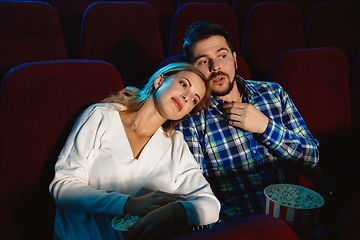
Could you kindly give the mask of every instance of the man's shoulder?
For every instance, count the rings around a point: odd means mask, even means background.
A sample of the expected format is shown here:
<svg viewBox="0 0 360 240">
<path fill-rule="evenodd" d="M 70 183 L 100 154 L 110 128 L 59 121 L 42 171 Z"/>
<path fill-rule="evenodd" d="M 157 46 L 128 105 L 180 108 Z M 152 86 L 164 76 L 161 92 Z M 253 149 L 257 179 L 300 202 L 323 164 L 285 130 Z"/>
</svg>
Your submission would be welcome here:
<svg viewBox="0 0 360 240">
<path fill-rule="evenodd" d="M 281 87 L 280 84 L 276 83 L 277 82 L 272 82 L 256 80 L 244 80 L 242 81 L 246 84 L 244 85 L 257 87 L 259 86 L 262 87 Z"/>
<path fill-rule="evenodd" d="M 260 81 L 252 80 L 243 80 L 244 83 L 247 89 L 251 92 L 257 92 L 261 93 L 266 92 L 274 92 L 274 91 L 278 92 L 282 92 L 283 90 L 282 86 L 279 84 L 275 82 Z"/>
</svg>

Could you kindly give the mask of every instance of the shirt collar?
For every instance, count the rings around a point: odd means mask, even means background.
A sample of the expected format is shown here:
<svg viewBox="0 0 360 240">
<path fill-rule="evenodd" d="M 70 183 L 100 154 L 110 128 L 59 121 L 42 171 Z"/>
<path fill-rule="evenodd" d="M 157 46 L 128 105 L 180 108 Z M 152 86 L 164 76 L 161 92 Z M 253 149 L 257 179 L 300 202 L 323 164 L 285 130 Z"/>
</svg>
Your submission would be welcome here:
<svg viewBox="0 0 360 240">
<path fill-rule="evenodd" d="M 250 99 L 254 96 L 252 95 L 261 95 L 261 94 L 258 90 L 253 84 L 250 83 L 254 81 L 246 80 L 245 80 L 241 77 L 237 75 L 236 76 L 235 78 L 237 82 L 242 82 L 242 83 L 245 87 L 245 96 L 247 95 Z"/>
<path fill-rule="evenodd" d="M 254 95 L 260 95 L 260 93 L 252 84 L 251 85 L 249 80 L 245 80 L 241 77 L 237 75 L 236 74 L 235 79 L 238 86 L 238 87 L 242 85 L 243 86 L 245 87 L 244 100 L 244 101 L 251 102 L 251 99 L 252 101 Z M 222 110 L 222 106 L 224 103 L 224 101 L 218 97 L 211 96 L 211 106 L 216 108 L 220 110 L 221 111 Z"/>
</svg>

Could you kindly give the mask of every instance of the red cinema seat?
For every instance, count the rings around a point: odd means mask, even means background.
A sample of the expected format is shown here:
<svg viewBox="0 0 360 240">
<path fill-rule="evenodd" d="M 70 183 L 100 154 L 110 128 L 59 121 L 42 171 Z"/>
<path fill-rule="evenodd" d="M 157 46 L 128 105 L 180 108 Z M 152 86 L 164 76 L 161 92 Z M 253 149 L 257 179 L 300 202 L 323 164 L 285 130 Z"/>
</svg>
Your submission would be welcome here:
<svg viewBox="0 0 360 240">
<path fill-rule="evenodd" d="M 331 134 L 342 131 L 344 129 L 349 129 L 351 124 L 350 115 L 350 100 L 348 86 L 349 73 L 347 60 L 345 55 L 341 50 L 333 48 L 318 48 L 308 49 L 301 49 L 286 51 L 280 54 L 274 61 L 269 72 L 268 81 L 279 83 L 288 93 L 304 119 L 308 128 L 313 135 L 320 137 L 324 134 Z M 339 109 L 335 112 L 334 108 Z M 331 106 L 328 102 L 332 102 Z"/>
<path fill-rule="evenodd" d="M 158 66 L 164 59 L 163 50 L 160 35 L 157 14 L 155 8 L 146 3 L 134 2 L 95 2 L 89 6 L 84 15 L 81 40 L 81 58 L 99 60 L 105 61 L 115 66 L 121 75 L 126 86 L 133 86 L 142 87 L 147 78 L 151 76 Z"/>
<path fill-rule="evenodd" d="M 174 239 L 175 240 L 275 240 L 273 239 L 282 240 L 297 240 L 298 238 L 295 234 L 290 227 L 280 220 L 273 217 L 269 215 L 263 214 L 258 214 L 248 217 L 246 217 L 223 224 L 210 229 L 190 234 Z"/>
<path fill-rule="evenodd" d="M 350 84 L 350 88 L 349 86 L 350 91 L 351 107 L 351 116 L 352 130 L 356 133 L 354 134 L 359 134 L 360 132 L 360 53 L 355 64 L 354 69 L 351 75 Z"/>
<path fill-rule="evenodd" d="M 245 26 L 243 38 L 241 55 L 245 60 L 249 67 L 251 75 L 254 80 L 266 80 L 267 74 L 273 61 L 277 55 L 284 51 L 301 48 L 305 48 L 304 34 L 303 30 L 301 13 L 299 8 L 295 3 L 275 2 L 268 2 L 254 5 L 249 11 Z"/>
<path fill-rule="evenodd" d="M 105 97 L 122 89 L 124 85 L 118 71 L 111 65 L 102 61 L 84 60 L 58 60 L 54 61 L 35 62 L 22 64 L 9 71 L 5 77 L 0 90 L 0 202 L 3 208 L 11 217 L 21 239 L 52 239 L 55 210 L 55 206 L 48 189 L 49 184 L 54 176 L 54 166 L 58 156 L 71 130 L 73 123 L 79 114 L 90 104 L 101 101 Z"/>
<path fill-rule="evenodd" d="M 315 6 L 317 4 L 324 2 L 324 0 L 313 0 L 309 1 L 299 0 L 281 0 L 281 2 L 290 2 L 294 3 L 300 8 L 302 15 L 303 23 L 303 27 L 305 31 L 308 21 L 308 20 L 312 10 Z"/>
<path fill-rule="evenodd" d="M 240 54 L 240 46 L 238 36 L 238 30 L 236 16 L 234 11 L 229 4 L 217 4 L 195 3 L 187 3 L 189 4 L 182 5 L 175 13 L 172 25 L 170 41 L 169 46 L 168 57 L 175 55 L 182 54 L 183 50 L 182 46 L 185 33 L 192 23 L 196 21 L 203 21 L 208 22 L 215 23 L 223 27 L 229 34 L 230 40 L 233 45 L 233 47 L 237 54 Z"/>
<path fill-rule="evenodd" d="M 174 6 L 173 5 L 172 1 L 156 0 L 142 0 L 141 2 L 147 3 L 154 7 L 157 13 L 158 19 L 161 38 L 162 43 L 163 47 L 164 55 L 167 56 L 168 46 L 169 45 L 171 28 L 172 21 L 176 7 Z M 127 0 L 117 0 L 117 2 L 130 2 Z"/>
<path fill-rule="evenodd" d="M 239 36 L 240 44 L 241 45 L 243 37 L 244 27 L 245 23 L 248 13 L 252 6 L 253 6 L 259 3 L 266 2 L 278 2 L 281 0 L 231 0 L 231 5 L 232 7 L 235 11 L 237 17 L 238 27 L 238 32 Z"/>
<path fill-rule="evenodd" d="M 177 0 L 177 8 L 178 8 L 185 4 L 190 3 L 217 3 L 230 4 L 229 1 L 230 0 Z"/>
<path fill-rule="evenodd" d="M 344 51 L 348 59 L 350 72 L 352 72 L 357 58 L 360 52 L 360 10 L 356 4 L 351 2 L 325 2 L 316 5 L 313 9 L 310 16 L 306 30 L 305 38 L 306 40 L 306 47 L 314 48 L 315 47 L 333 47 Z"/>
<path fill-rule="evenodd" d="M 57 60 L 68 58 L 67 50 L 61 29 L 57 13 L 49 4 L 37 1 L 0 1 L 0 83 L 8 71 L 19 64 L 36 61 Z"/>
<path fill-rule="evenodd" d="M 42 0 L 51 5 L 55 10 L 58 15 L 64 38 L 67 47 L 69 58 L 74 59 L 78 59 L 80 54 L 80 44 L 81 26 L 84 13 L 88 6 L 92 3 L 98 0 L 60 0 L 62 1 L 56 0 Z"/>
</svg>

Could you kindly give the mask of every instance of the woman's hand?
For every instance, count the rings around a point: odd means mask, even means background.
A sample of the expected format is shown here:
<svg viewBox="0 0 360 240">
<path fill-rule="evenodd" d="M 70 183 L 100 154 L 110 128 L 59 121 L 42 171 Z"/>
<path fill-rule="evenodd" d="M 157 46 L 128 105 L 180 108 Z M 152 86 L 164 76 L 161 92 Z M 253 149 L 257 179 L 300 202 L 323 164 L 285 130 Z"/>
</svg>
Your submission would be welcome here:
<svg viewBox="0 0 360 240">
<path fill-rule="evenodd" d="M 186 199 L 176 194 L 172 194 L 164 192 L 158 191 L 156 191 L 140 197 L 129 197 L 125 205 L 124 210 L 124 214 L 129 213 L 133 215 L 137 215 L 142 216 L 146 215 L 151 212 L 159 208 L 168 204 L 169 203 L 175 202 L 179 200 L 182 201 L 186 201 Z"/>
<path fill-rule="evenodd" d="M 181 203 L 175 202 L 166 205 L 151 212 L 143 218 L 138 221 L 129 227 L 130 232 L 128 240 L 133 240 L 154 239 L 158 240 L 167 239 L 175 232 L 177 227 L 183 227 L 186 225 L 187 217 L 185 209 Z"/>
</svg>

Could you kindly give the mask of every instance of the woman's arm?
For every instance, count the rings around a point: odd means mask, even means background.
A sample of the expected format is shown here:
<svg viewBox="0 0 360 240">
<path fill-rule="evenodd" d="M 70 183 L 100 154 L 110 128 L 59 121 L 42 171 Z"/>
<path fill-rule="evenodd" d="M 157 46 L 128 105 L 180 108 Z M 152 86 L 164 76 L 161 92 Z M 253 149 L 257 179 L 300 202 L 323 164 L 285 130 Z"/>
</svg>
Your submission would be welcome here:
<svg viewBox="0 0 360 240">
<path fill-rule="evenodd" d="M 55 176 L 49 187 L 56 204 L 61 207 L 84 212 L 93 213 L 114 214 L 123 215 L 124 206 L 129 196 L 118 192 L 109 192 L 89 186 L 89 172 L 98 150 L 101 146 L 102 137 L 107 130 L 107 120 L 106 111 L 97 105 L 92 105 L 82 113 L 76 122 L 66 142 L 55 166 Z"/>
<path fill-rule="evenodd" d="M 179 194 L 188 200 L 186 201 L 179 201 L 185 208 L 187 215 L 187 220 L 186 227 L 190 227 L 209 224 L 217 221 L 219 217 L 220 207 L 220 203 L 212 191 L 210 185 L 202 174 L 199 166 L 189 149 L 188 145 L 184 140 L 182 132 L 175 132 L 173 138 L 173 157 L 178 160 L 178 165 L 176 169 L 176 178 L 174 194 Z"/>
</svg>

